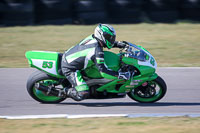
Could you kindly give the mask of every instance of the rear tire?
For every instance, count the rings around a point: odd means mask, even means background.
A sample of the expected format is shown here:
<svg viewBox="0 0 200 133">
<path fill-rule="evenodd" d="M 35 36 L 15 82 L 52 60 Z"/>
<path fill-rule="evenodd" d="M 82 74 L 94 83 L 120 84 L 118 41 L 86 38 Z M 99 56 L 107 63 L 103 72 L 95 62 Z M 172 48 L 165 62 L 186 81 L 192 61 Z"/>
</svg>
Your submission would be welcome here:
<svg viewBox="0 0 200 133">
<path fill-rule="evenodd" d="M 152 83 L 154 87 L 155 86 L 156 89 L 158 86 L 159 90 L 158 91 L 155 89 L 156 90 L 152 89 L 154 90 L 150 93 L 155 93 L 151 96 L 147 97 L 143 96 L 139 93 L 143 92 L 139 90 L 143 89 L 142 88 L 142 86 L 140 86 L 136 88 L 132 91 L 128 93 L 128 96 L 132 99 L 140 103 L 152 103 L 156 102 L 164 97 L 166 93 L 167 89 L 166 83 L 165 82 L 162 78 L 158 76 L 155 80 L 151 81 L 148 82 L 149 85 L 150 83 L 149 87 Z"/>
<path fill-rule="evenodd" d="M 52 96 L 44 95 L 46 94 L 41 91 L 34 88 L 35 84 L 36 83 L 42 81 L 48 80 L 53 81 L 58 81 L 58 79 L 50 76 L 45 73 L 41 71 L 37 71 L 33 73 L 29 76 L 29 77 L 27 81 L 27 90 L 30 96 L 37 101 L 43 103 L 59 103 L 65 100 L 67 98 L 55 97 L 57 96 Z"/>
</svg>

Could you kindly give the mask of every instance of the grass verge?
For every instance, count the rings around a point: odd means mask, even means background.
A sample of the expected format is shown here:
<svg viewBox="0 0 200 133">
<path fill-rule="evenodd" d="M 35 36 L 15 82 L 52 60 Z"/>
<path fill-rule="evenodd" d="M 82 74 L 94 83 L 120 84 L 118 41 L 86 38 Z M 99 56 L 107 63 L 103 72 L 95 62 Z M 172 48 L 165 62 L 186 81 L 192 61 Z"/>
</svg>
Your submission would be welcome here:
<svg viewBox="0 0 200 133">
<path fill-rule="evenodd" d="M 143 23 L 141 24 L 115 25 L 112 26 L 116 29 L 117 35 L 117 40 L 125 40 L 136 44 L 141 45 L 147 49 L 156 59 L 159 67 L 166 66 L 200 66 L 200 29 L 200 24 L 185 23 L 169 24 L 149 24 Z M 71 25 L 66 25 L 62 26 L 37 26 L 15 27 L 0 27 L 0 67 L 29 67 L 24 55 L 26 51 L 31 50 L 35 50 L 54 51 L 63 52 L 67 49 L 76 44 L 87 36 L 93 33 L 94 29 L 96 25 L 83 26 Z M 115 52 L 119 51 L 118 49 L 114 49 Z"/>
<path fill-rule="evenodd" d="M 163 133 L 199 133 L 200 127 L 200 118 L 178 117 L 169 117 L 171 118 L 165 117 L 161 118 L 100 118 L 78 119 L 46 119 L 24 120 L 12 120 L 0 119 L 0 129 L 1 133 L 28 133 L 26 132 L 33 133 L 37 132 L 44 133 L 64 132 L 69 133 L 67 132 L 74 133 L 123 133 L 121 132 L 130 133 L 134 133 L 132 132 L 141 133 L 156 133 L 154 132 Z"/>
</svg>

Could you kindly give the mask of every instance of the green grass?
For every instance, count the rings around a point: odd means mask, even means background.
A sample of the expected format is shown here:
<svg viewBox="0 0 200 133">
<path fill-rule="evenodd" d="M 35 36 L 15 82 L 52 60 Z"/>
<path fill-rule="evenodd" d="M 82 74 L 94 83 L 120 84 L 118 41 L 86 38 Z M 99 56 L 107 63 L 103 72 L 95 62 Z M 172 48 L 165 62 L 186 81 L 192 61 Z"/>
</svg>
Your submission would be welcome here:
<svg viewBox="0 0 200 133">
<path fill-rule="evenodd" d="M 54 132 L 61 133 L 199 133 L 200 129 L 200 118 L 178 117 L 172 117 L 170 118 L 166 117 L 162 117 L 164 118 L 97 118 L 75 119 L 46 119 L 24 120 L 12 120 L 0 119 L 0 132 L 3 133 L 38 133 L 56 133 Z"/>
<path fill-rule="evenodd" d="M 158 63 L 158 66 L 200 66 L 200 24 L 185 23 L 169 24 L 149 24 L 144 23 L 140 24 L 120 25 L 112 25 L 116 29 L 117 35 L 117 40 L 125 40 L 136 44 L 141 45 L 147 49 L 156 59 Z M 76 44 L 87 36 L 93 33 L 96 25 L 83 26 L 73 25 L 67 25 L 63 26 L 37 26 L 15 27 L 0 27 L 0 67 L 28 67 L 28 63 L 24 55 L 26 51 L 31 50 L 35 50 L 54 51 L 63 52 L 67 49 Z M 113 51 L 117 52 L 118 48 Z"/>
</svg>

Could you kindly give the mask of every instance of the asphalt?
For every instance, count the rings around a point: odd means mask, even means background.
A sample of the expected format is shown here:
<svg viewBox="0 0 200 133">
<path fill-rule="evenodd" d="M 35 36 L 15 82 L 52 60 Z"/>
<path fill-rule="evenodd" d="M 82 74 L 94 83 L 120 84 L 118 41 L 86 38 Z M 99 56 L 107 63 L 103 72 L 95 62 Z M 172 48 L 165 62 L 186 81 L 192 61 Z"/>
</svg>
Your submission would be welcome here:
<svg viewBox="0 0 200 133">
<path fill-rule="evenodd" d="M 1 68 L 0 71 L 0 115 L 33 115 L 56 114 L 68 114 L 72 115 L 85 114 L 132 114 L 137 113 L 150 114 L 171 113 L 169 114 L 186 113 L 200 113 L 200 68 L 158 68 L 157 72 L 165 81 L 167 85 L 168 89 L 166 96 L 157 103 L 149 104 L 144 104 L 138 103 L 132 100 L 128 97 L 119 99 L 93 100 L 92 99 L 79 102 L 76 102 L 70 99 L 66 99 L 66 100 L 59 104 L 43 104 L 39 103 L 30 97 L 26 90 L 26 82 L 29 75 L 36 69 L 26 68 L 15 68 L 11 69 L 7 68 Z"/>
</svg>

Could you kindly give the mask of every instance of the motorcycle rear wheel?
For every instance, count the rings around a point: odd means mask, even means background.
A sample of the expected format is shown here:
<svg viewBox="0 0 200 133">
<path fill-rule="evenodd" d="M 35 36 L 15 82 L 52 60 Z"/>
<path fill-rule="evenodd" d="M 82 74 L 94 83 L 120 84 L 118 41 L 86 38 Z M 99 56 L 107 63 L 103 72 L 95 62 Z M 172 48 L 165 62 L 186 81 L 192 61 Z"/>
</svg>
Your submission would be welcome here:
<svg viewBox="0 0 200 133">
<path fill-rule="evenodd" d="M 59 103 L 65 100 L 66 98 L 59 97 L 47 95 L 43 92 L 35 88 L 35 83 L 41 83 L 46 86 L 48 86 L 50 84 L 58 83 L 58 79 L 55 78 L 50 76 L 45 73 L 41 71 L 37 71 L 33 73 L 29 76 L 29 77 L 27 81 L 27 90 L 30 96 L 37 101 L 41 103 L 49 103 L 47 104 Z"/>
<path fill-rule="evenodd" d="M 162 78 L 158 76 L 155 80 L 146 82 L 148 83 L 147 86 L 140 86 L 134 89 L 132 90 L 134 91 L 129 92 L 128 95 L 130 98 L 140 103 L 153 103 L 158 101 L 164 97 L 166 93 L 167 89 L 166 83 L 165 82 Z"/>
</svg>

